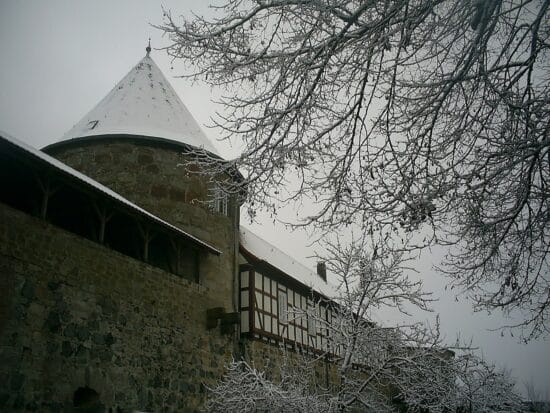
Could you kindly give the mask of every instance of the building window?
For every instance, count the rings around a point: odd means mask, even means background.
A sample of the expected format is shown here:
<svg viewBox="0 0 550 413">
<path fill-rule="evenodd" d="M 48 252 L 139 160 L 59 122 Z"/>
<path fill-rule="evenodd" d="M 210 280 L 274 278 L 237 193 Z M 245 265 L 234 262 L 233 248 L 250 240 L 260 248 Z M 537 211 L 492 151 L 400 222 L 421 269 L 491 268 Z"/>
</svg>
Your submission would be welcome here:
<svg viewBox="0 0 550 413">
<path fill-rule="evenodd" d="M 208 200 L 208 206 L 210 210 L 216 213 L 222 214 L 226 216 L 228 215 L 228 195 L 221 187 L 216 184 L 209 189 Z"/>
<path fill-rule="evenodd" d="M 317 309 L 313 302 L 308 302 L 307 326 L 308 334 L 312 336 L 316 336 L 317 335 L 316 322 L 315 316 L 317 315 Z"/>
<path fill-rule="evenodd" d="M 279 322 L 283 324 L 288 324 L 288 312 L 287 293 L 284 291 L 279 290 L 278 293 L 278 314 Z"/>
</svg>

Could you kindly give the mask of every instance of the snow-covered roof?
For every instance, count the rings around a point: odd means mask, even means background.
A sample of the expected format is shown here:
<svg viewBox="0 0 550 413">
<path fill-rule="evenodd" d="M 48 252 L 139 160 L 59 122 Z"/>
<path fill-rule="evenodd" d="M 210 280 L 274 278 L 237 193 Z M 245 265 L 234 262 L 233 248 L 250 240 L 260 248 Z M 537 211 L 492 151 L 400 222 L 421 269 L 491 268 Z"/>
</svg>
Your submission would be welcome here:
<svg viewBox="0 0 550 413">
<path fill-rule="evenodd" d="M 86 115 L 62 137 L 61 141 L 85 137 L 111 135 L 119 135 L 142 136 L 169 139 L 198 148 L 202 148 L 214 154 L 219 155 L 217 151 L 153 60 L 148 54 Z"/>
<path fill-rule="evenodd" d="M 52 157 L 30 146 L 10 135 L 0 130 L 0 139 L 8 142 L 19 149 L 41 160 L 61 172 L 100 192 L 119 203 L 123 204 L 141 215 L 145 216 L 160 225 L 178 233 L 193 242 L 205 248 L 216 255 L 221 255 L 220 251 L 207 243 L 171 224 L 138 206 L 114 191 L 85 175 Z"/>
<path fill-rule="evenodd" d="M 328 282 L 326 282 L 308 267 L 302 264 L 276 247 L 244 227 L 240 225 L 240 243 L 242 247 L 256 258 L 265 262 L 276 268 L 295 280 L 328 298 L 334 298 L 336 295 L 336 288 Z"/>
</svg>

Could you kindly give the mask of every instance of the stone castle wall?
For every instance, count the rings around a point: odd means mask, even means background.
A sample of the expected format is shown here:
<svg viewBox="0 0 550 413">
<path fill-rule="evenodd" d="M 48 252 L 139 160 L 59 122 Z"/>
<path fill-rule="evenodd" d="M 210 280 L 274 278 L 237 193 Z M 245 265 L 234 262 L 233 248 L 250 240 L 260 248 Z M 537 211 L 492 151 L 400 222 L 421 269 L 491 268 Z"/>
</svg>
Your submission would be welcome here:
<svg viewBox="0 0 550 413">
<path fill-rule="evenodd" d="M 185 412 L 198 410 L 204 398 L 204 385 L 213 384 L 223 373 L 224 364 L 235 350 L 233 335 L 221 335 L 219 327 L 207 331 L 205 309 L 221 305 L 209 287 L 193 283 L 79 237 L 0 203 L 0 289 L 3 293 L 0 311 L 0 411 L 71 412 L 73 394 L 78 387 L 88 386 L 99 392 L 102 403 L 114 412 L 139 410 L 148 411 Z"/>
<path fill-rule="evenodd" d="M 278 343 L 272 343 L 267 340 L 259 339 L 250 340 L 246 338 L 244 345 L 243 357 L 257 369 L 268 373 L 270 379 L 276 382 L 280 379 L 281 368 L 283 363 L 287 363 L 290 367 L 299 369 L 300 374 L 308 374 L 313 384 L 329 389 L 337 387 L 340 380 L 338 373 L 337 365 L 322 358 L 315 357 L 310 353 L 303 352 L 299 346 L 292 346 L 285 349 Z M 307 373 L 303 370 L 305 366 L 311 368 L 311 371 Z"/>
</svg>

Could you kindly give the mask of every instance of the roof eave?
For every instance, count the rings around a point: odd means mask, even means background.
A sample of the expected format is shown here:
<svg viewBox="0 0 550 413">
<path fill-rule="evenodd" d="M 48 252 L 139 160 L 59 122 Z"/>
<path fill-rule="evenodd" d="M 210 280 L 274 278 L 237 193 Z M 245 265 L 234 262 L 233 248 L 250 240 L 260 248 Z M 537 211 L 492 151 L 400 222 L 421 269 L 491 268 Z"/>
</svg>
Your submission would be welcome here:
<svg viewBox="0 0 550 413">
<path fill-rule="evenodd" d="M 265 265 L 280 276 L 290 282 L 299 285 L 303 290 L 311 291 L 317 295 L 327 300 L 331 299 L 325 294 L 302 282 L 286 272 L 275 266 L 268 261 L 262 258 L 257 257 L 255 254 L 250 251 L 241 243 L 239 243 L 239 249 L 242 254 L 250 261 L 254 264 L 258 264 L 259 263 Z"/>
</svg>

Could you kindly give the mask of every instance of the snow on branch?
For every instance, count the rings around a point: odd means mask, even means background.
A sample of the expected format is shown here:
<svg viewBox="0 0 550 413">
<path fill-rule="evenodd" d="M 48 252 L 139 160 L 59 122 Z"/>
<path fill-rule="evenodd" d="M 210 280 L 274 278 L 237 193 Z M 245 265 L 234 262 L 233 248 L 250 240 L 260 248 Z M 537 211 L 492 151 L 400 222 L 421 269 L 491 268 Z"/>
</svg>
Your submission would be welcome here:
<svg viewBox="0 0 550 413">
<path fill-rule="evenodd" d="M 550 281 L 548 276 L 550 151 L 549 80 L 550 25 L 548 1 L 503 1 L 406 0 L 374 2 L 351 0 L 278 0 L 262 1 L 232 0 L 215 7 L 219 17 L 211 20 L 196 16 L 190 20 L 175 19 L 168 10 L 160 27 L 173 42 L 166 49 L 173 58 L 183 60 L 188 68 L 186 75 L 226 89 L 216 123 L 225 138 L 244 142 L 244 153 L 232 162 L 244 175 L 251 217 L 259 207 L 276 211 L 278 203 L 311 199 L 317 208 L 295 224 L 310 225 L 323 233 L 355 224 L 367 231 L 393 234 L 396 240 L 429 227 L 428 235 L 417 248 L 437 244 L 452 246 L 440 268 L 482 308 L 522 312 L 526 339 L 548 332 Z"/>
</svg>

